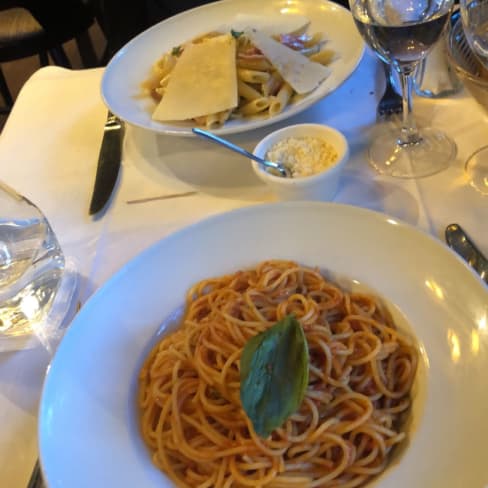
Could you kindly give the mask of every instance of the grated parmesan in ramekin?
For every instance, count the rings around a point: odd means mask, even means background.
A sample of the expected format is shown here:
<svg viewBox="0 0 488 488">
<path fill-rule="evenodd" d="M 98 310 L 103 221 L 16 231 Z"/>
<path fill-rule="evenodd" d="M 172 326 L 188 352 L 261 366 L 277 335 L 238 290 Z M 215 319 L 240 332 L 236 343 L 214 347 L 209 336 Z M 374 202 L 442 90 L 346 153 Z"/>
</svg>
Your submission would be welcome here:
<svg viewBox="0 0 488 488">
<path fill-rule="evenodd" d="M 338 157 L 336 149 L 328 142 L 319 137 L 291 137 L 283 139 L 272 146 L 267 152 L 265 158 L 270 161 L 283 163 L 291 172 L 292 177 L 299 177 L 310 176 L 319 173 L 333 165 L 337 161 Z"/>
</svg>

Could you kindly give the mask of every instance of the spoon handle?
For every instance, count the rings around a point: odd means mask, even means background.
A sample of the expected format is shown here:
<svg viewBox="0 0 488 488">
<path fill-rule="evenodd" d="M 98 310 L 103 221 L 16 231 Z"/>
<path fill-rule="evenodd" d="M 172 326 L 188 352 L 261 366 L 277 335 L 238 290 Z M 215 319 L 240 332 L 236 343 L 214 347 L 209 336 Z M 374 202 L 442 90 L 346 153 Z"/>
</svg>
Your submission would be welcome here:
<svg viewBox="0 0 488 488">
<path fill-rule="evenodd" d="M 255 160 L 259 162 L 265 162 L 260 158 L 246 150 L 228 141 L 217 136 L 210 132 L 197 128 L 193 128 L 192 132 L 198 135 L 208 139 L 221 145 L 231 150 L 244 156 Z"/>
<path fill-rule="evenodd" d="M 248 151 L 243 148 L 236 145 L 227 140 L 221 138 L 210 132 L 197 128 L 193 128 L 192 132 L 197 135 L 206 138 L 227 148 L 237 153 L 253 160 L 265 166 L 270 167 L 277 170 L 283 174 L 284 170 L 281 164 L 265 160 L 259 157 Z"/>
</svg>

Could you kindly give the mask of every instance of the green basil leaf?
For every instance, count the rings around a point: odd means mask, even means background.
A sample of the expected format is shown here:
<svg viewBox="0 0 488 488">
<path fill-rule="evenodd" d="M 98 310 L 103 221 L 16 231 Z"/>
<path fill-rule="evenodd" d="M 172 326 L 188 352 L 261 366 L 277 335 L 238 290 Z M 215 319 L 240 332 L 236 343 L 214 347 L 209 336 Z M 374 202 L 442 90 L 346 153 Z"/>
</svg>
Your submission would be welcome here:
<svg viewBox="0 0 488 488">
<path fill-rule="evenodd" d="M 240 366 L 240 396 L 242 405 L 251 422 L 257 434 L 265 438 L 269 436 L 273 430 L 282 425 L 288 417 L 298 409 L 303 399 L 308 385 L 309 369 L 309 356 L 307 342 L 301 325 L 293 315 L 289 315 L 265 331 L 251 338 L 246 344 L 241 355 Z"/>
<path fill-rule="evenodd" d="M 174 46 L 171 52 L 172 56 L 179 57 L 183 51 L 183 48 L 180 46 Z"/>
<path fill-rule="evenodd" d="M 236 31 L 232 29 L 231 30 L 231 35 L 236 39 L 237 39 L 245 32 L 243 31 Z"/>
</svg>

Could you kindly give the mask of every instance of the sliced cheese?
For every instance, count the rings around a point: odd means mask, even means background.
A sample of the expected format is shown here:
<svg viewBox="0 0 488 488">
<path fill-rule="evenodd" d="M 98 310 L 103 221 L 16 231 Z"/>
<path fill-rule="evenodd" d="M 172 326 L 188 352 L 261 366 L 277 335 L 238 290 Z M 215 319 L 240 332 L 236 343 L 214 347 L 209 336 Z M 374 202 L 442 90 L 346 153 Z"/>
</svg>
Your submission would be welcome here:
<svg viewBox="0 0 488 488">
<path fill-rule="evenodd" d="M 321 64 L 310 61 L 307 57 L 273 39 L 264 33 L 255 29 L 246 32 L 254 43 L 282 76 L 292 87 L 298 94 L 304 94 L 309 92 L 316 88 L 325 79 L 329 76 L 330 70 Z"/>
<path fill-rule="evenodd" d="M 189 44 L 184 50 L 171 73 L 165 94 L 151 116 L 154 120 L 167 121 L 185 120 L 216 113 L 237 107 L 238 101 L 236 62 L 236 45 L 235 40 L 229 33 L 194 44 Z"/>
</svg>

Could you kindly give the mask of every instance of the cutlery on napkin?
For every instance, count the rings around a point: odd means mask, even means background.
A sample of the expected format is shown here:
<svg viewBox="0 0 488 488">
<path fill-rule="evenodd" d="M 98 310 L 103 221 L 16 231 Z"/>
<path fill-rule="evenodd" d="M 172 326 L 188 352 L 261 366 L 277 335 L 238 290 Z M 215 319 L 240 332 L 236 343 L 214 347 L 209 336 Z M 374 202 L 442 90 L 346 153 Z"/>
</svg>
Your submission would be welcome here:
<svg viewBox="0 0 488 488">
<path fill-rule="evenodd" d="M 89 210 L 89 215 L 94 215 L 99 213 L 106 208 L 111 196 L 116 183 L 120 168 L 122 153 L 122 146 L 124 127 L 123 122 L 116 116 L 109 111 L 105 125 L 103 138 L 100 150 L 93 193 Z"/>
</svg>

